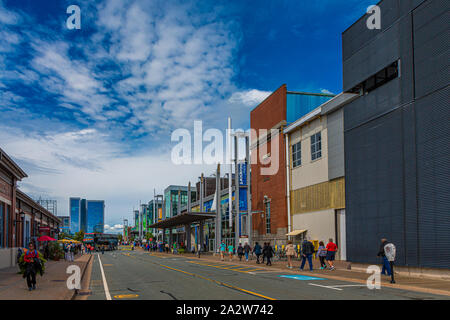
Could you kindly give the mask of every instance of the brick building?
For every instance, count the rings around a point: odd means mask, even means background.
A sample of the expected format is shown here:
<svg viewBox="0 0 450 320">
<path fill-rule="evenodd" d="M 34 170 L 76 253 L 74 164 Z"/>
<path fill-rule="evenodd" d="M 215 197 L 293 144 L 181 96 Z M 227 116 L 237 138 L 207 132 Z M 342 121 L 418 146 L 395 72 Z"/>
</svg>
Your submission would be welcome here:
<svg viewBox="0 0 450 320">
<path fill-rule="evenodd" d="M 287 91 L 286 85 L 282 85 L 252 111 L 250 115 L 251 127 L 251 155 L 252 159 L 251 172 L 251 186 L 253 220 L 252 218 L 253 241 L 263 242 L 270 241 L 274 244 L 283 243 L 287 240 L 288 225 L 286 179 L 287 175 L 286 168 L 286 148 L 285 141 L 282 131 L 285 126 L 295 121 L 312 110 L 330 99 L 334 95 L 297 92 Z"/>
<path fill-rule="evenodd" d="M 35 241 L 38 236 L 45 235 L 56 237 L 61 223 L 59 219 L 17 188 L 17 183 L 28 176 L 1 148 L 0 150 L 0 269 L 15 265 L 15 260 L 18 247 L 22 247 L 27 246 L 30 241 Z"/>
</svg>

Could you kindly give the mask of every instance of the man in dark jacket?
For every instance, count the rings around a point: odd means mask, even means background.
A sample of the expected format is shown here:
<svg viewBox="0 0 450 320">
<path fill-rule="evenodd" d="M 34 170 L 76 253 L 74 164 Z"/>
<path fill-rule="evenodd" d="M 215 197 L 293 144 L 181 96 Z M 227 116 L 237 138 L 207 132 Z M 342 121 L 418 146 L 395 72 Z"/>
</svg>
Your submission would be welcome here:
<svg viewBox="0 0 450 320">
<path fill-rule="evenodd" d="M 302 263 L 300 269 L 302 272 L 303 270 L 307 259 L 311 272 L 313 269 L 312 258 L 312 254 L 315 252 L 314 247 L 312 243 L 306 239 L 305 239 L 302 244 Z"/>
<path fill-rule="evenodd" d="M 253 252 L 256 256 L 257 257 L 256 262 L 258 264 L 260 264 L 260 258 L 261 254 L 262 250 L 261 252 L 262 249 L 258 242 L 257 241 L 253 250 Z"/>
<path fill-rule="evenodd" d="M 269 266 L 273 265 L 271 263 L 271 258 L 273 257 L 274 251 L 270 244 L 270 242 L 269 241 L 266 245 L 265 256 L 267 260 L 267 264 L 268 266 L 271 265 Z"/>
<path fill-rule="evenodd" d="M 381 274 L 390 276 L 392 275 L 391 272 L 390 264 L 385 254 L 385 250 L 384 249 L 387 244 L 389 244 L 389 242 L 387 239 L 383 238 L 382 240 L 381 238 L 381 243 L 377 256 L 381 257 L 383 260 L 382 265 L 383 263 Z M 386 273 L 387 271 L 387 275 Z"/>
<path fill-rule="evenodd" d="M 242 258 L 244 254 L 244 248 L 240 242 L 239 245 L 237 249 L 237 253 L 240 261 L 242 261 Z"/>
<path fill-rule="evenodd" d="M 267 254 L 266 255 L 267 249 L 267 244 L 266 241 L 263 245 L 262 254 L 262 262 L 264 265 L 265 261 Z"/>
</svg>

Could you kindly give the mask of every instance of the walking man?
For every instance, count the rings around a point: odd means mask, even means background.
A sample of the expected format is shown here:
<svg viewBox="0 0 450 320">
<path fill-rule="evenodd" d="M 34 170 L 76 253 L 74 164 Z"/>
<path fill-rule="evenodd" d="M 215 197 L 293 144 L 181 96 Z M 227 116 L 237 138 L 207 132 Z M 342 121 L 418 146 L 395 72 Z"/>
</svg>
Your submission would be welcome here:
<svg viewBox="0 0 450 320">
<path fill-rule="evenodd" d="M 258 242 L 256 242 L 254 247 L 253 252 L 256 256 L 256 263 L 259 264 L 260 264 L 260 258 L 262 250 L 262 249 Z"/>
<path fill-rule="evenodd" d="M 383 259 L 383 265 L 382 269 L 381 274 L 386 275 L 386 270 L 388 277 L 390 274 L 391 278 L 391 283 L 395 283 L 394 276 L 394 270 L 393 270 L 396 253 L 396 248 L 394 244 L 390 243 L 387 239 L 383 238 L 382 240 L 381 238 L 381 244 L 380 249 L 377 256 L 381 256 Z"/>
<path fill-rule="evenodd" d="M 303 270 L 307 259 L 310 269 L 310 271 L 313 271 L 312 256 L 312 255 L 314 252 L 314 247 L 312 243 L 306 239 L 305 239 L 302 244 L 302 263 L 300 269 L 302 272 Z"/>
<path fill-rule="evenodd" d="M 244 246 L 243 248 L 241 243 L 239 243 L 239 245 L 237 249 L 237 253 L 239 258 L 239 261 L 242 261 L 242 258 L 244 254 Z"/>
<path fill-rule="evenodd" d="M 249 254 L 251 250 L 251 248 L 248 243 L 245 243 L 244 248 L 245 257 L 247 262 L 248 262 L 249 258 Z"/>
<path fill-rule="evenodd" d="M 262 249 L 262 257 L 263 257 L 262 262 L 264 265 L 265 261 L 267 254 L 267 248 L 268 244 L 265 242 Z"/>
<path fill-rule="evenodd" d="M 34 245 L 31 241 L 29 244 L 29 250 L 25 253 L 24 257 L 24 261 L 26 264 L 26 270 L 24 276 L 25 277 L 26 277 L 27 284 L 29 291 L 37 289 L 36 288 L 36 278 L 37 266 L 36 268 L 37 263 L 41 263 L 39 261 L 39 254 L 37 250 L 36 251 Z"/>
<path fill-rule="evenodd" d="M 272 265 L 271 260 L 272 256 L 273 258 L 274 251 L 270 244 L 270 242 L 268 242 L 266 246 L 265 257 L 266 255 L 267 262 L 267 266 L 271 266 Z"/>
</svg>

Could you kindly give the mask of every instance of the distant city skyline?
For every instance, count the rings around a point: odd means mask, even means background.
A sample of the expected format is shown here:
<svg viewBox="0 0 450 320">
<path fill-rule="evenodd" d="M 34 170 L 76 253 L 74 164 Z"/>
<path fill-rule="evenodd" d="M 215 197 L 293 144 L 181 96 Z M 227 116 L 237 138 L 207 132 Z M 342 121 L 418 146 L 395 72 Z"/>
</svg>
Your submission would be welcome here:
<svg viewBox="0 0 450 320">
<path fill-rule="evenodd" d="M 82 230 L 86 233 L 103 233 L 105 228 L 105 200 L 88 200 L 77 197 L 71 197 L 69 200 L 70 206 L 69 210 L 70 214 L 70 232 L 73 234 Z"/>
</svg>

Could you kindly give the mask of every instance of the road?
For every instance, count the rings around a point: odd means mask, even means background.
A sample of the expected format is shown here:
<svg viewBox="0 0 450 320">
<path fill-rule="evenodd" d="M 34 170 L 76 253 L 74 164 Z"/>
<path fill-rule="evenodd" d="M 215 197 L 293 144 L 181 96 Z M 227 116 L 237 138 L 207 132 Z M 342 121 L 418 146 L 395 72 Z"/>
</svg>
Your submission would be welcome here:
<svg viewBox="0 0 450 320">
<path fill-rule="evenodd" d="M 115 251 L 102 254 L 95 254 L 91 274 L 89 286 L 90 293 L 86 299 L 93 300 L 133 300 L 137 299 L 150 300 L 303 300 L 319 300 L 323 299 L 342 300 L 377 300 L 381 299 L 394 300 L 448 299 L 449 297 L 390 288 L 382 288 L 378 290 L 371 290 L 360 284 L 324 278 L 317 278 L 297 275 L 296 279 L 284 277 L 293 275 L 291 274 L 263 269 L 252 263 L 248 267 L 227 265 L 219 263 L 178 256 L 169 256 L 163 257 L 142 251 Z"/>
</svg>

